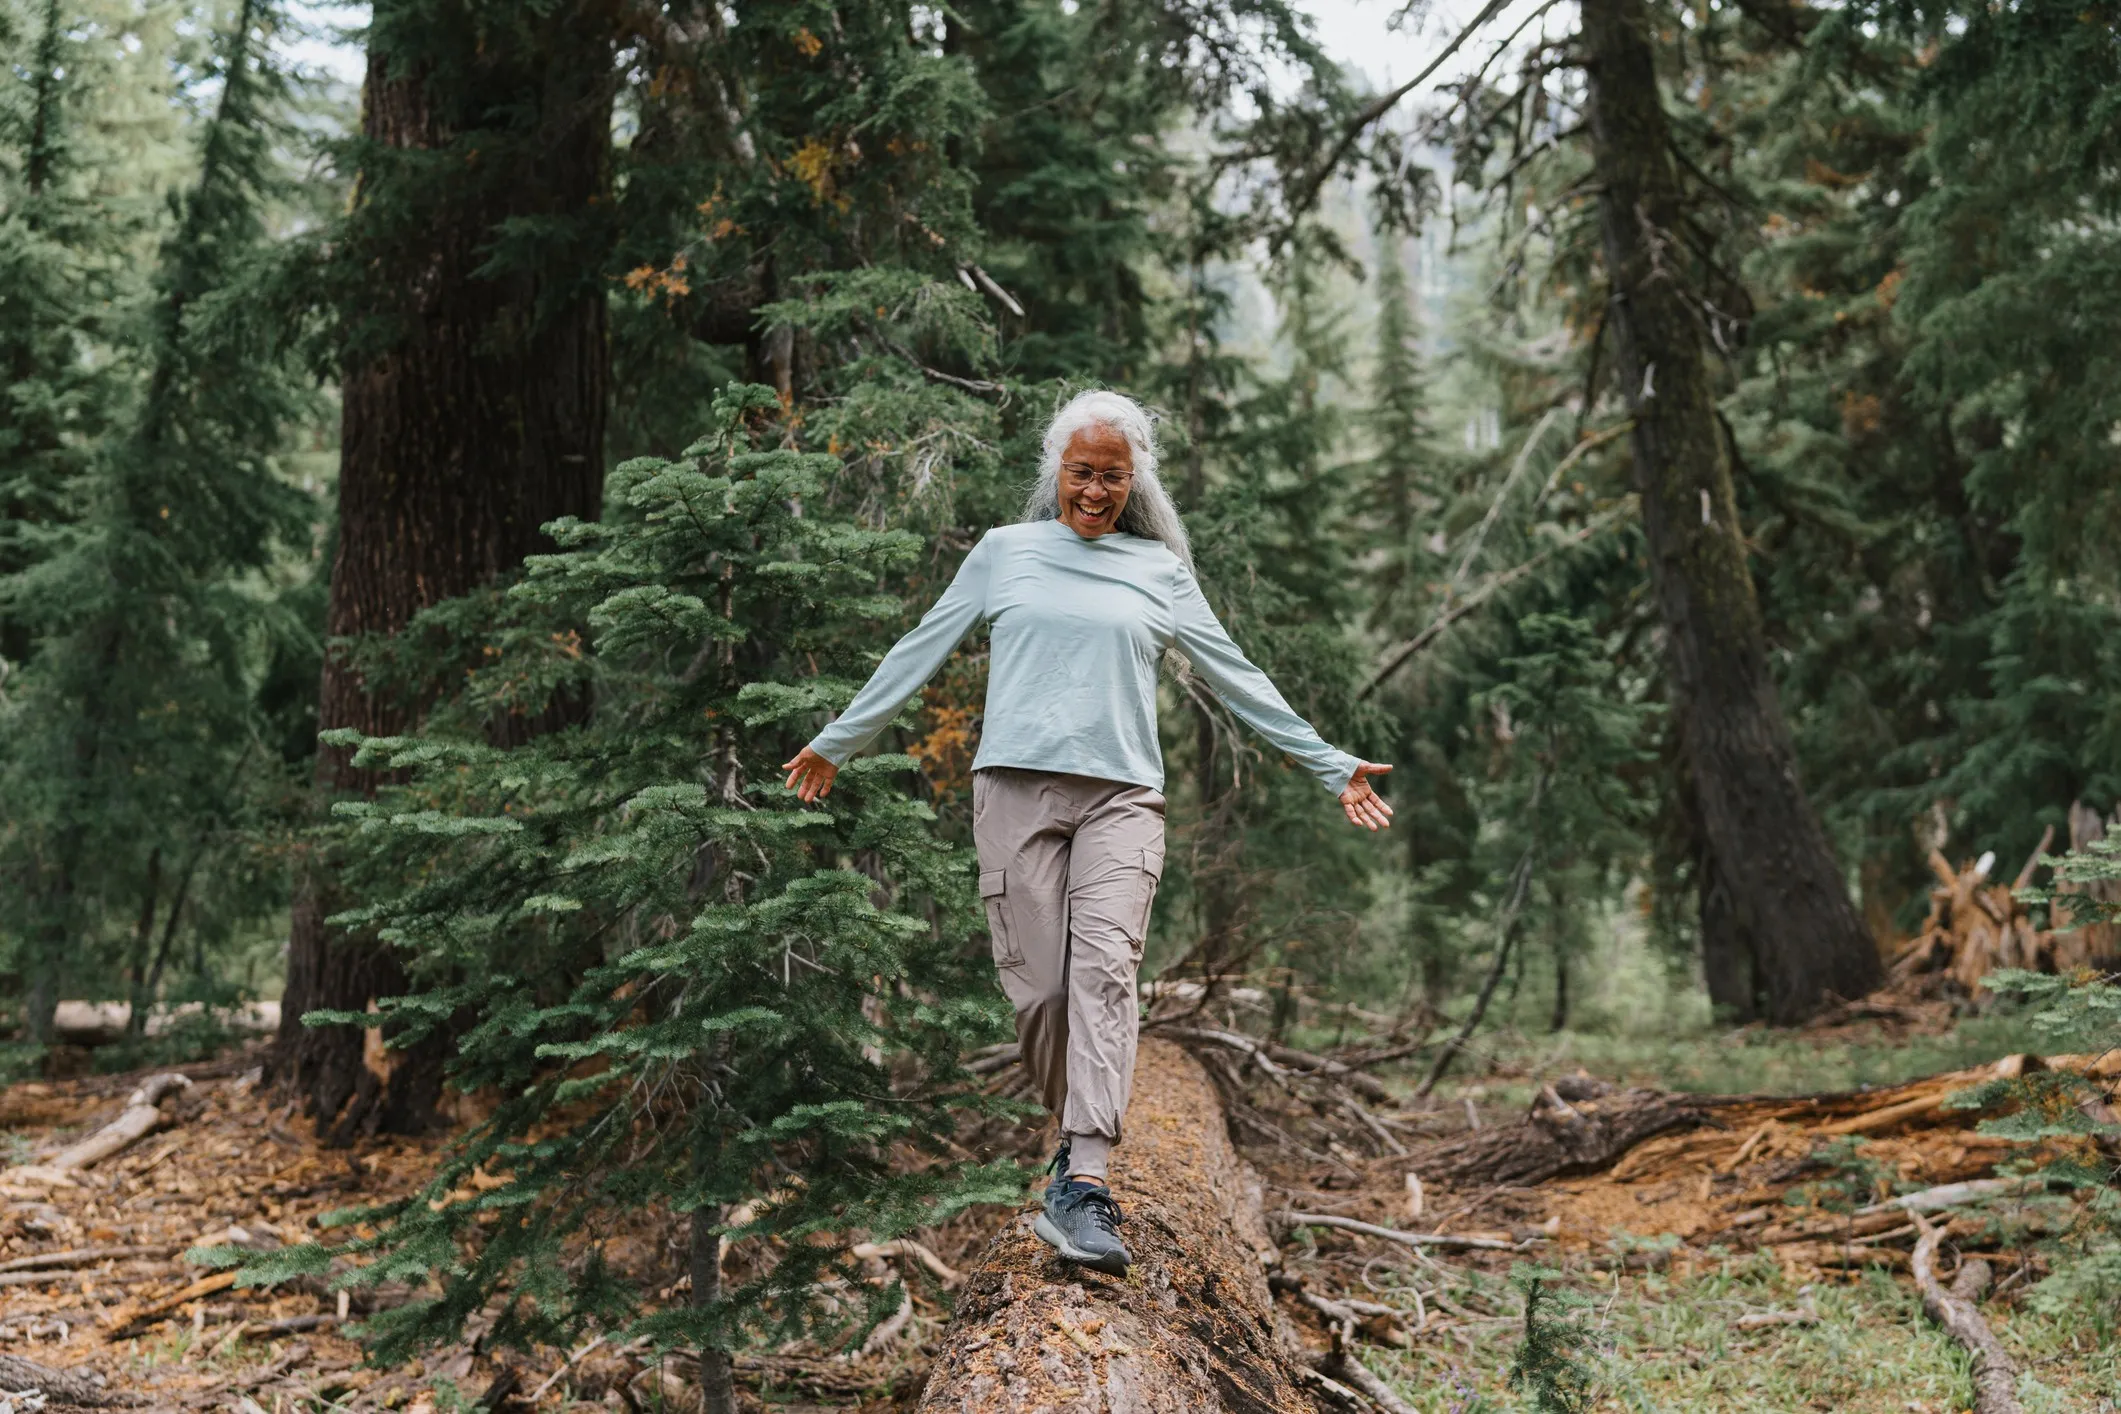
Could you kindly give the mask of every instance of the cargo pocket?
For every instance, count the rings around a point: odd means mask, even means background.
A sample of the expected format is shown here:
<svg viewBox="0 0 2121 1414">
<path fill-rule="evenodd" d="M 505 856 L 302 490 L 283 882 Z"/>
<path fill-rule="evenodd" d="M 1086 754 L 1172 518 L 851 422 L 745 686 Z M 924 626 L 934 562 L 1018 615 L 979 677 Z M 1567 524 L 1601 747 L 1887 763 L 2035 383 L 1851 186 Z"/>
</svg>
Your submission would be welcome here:
<svg viewBox="0 0 2121 1414">
<path fill-rule="evenodd" d="M 1140 862 L 1143 877 L 1141 883 L 1141 903 L 1133 934 L 1138 950 L 1145 941 L 1154 902 L 1164 864 L 1164 849 L 1159 847 L 1142 850 Z"/>
<path fill-rule="evenodd" d="M 1011 929 L 1006 891 L 1006 870 L 982 871 L 979 877 L 979 887 L 985 906 L 990 932 L 993 958 L 997 967 L 1010 968 L 1024 966 L 1025 959 Z"/>
</svg>

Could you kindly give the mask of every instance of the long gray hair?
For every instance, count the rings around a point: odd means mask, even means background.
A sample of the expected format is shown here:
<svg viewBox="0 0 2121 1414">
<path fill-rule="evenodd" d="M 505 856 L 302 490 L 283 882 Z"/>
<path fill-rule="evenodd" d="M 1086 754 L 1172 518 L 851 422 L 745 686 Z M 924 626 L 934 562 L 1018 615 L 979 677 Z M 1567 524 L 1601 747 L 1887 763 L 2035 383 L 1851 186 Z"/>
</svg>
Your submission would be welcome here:
<svg viewBox="0 0 2121 1414">
<path fill-rule="evenodd" d="M 1134 474 L 1131 493 L 1115 524 L 1118 530 L 1161 542 L 1190 569 L 1193 565 L 1188 534 L 1175 506 L 1159 479 L 1154 420 L 1142 406 L 1122 394 L 1105 389 L 1079 393 L 1057 409 L 1045 432 L 1038 476 L 1027 496 L 1020 519 L 1025 522 L 1059 518 L 1059 469 L 1066 447 L 1077 432 L 1102 425 L 1119 433 L 1131 447 Z"/>
</svg>

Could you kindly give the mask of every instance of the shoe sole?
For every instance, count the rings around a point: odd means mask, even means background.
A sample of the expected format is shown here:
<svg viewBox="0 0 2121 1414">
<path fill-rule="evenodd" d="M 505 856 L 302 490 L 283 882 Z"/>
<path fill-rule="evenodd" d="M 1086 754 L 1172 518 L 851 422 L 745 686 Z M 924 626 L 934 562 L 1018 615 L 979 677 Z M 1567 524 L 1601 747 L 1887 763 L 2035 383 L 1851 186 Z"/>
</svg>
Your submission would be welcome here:
<svg viewBox="0 0 2121 1414">
<path fill-rule="evenodd" d="M 1108 1274 L 1124 1277 L 1130 1264 L 1129 1258 L 1121 1253 L 1092 1253 L 1071 1244 L 1046 1215 L 1040 1214 L 1034 1221 L 1034 1234 L 1057 1250 L 1063 1258 Z"/>
</svg>

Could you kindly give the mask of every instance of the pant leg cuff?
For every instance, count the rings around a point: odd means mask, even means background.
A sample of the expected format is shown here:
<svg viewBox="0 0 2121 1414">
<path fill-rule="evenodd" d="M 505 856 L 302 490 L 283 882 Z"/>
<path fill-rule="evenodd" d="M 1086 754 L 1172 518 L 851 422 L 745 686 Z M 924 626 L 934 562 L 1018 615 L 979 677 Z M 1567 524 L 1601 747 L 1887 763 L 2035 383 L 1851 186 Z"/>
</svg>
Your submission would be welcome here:
<svg viewBox="0 0 2121 1414">
<path fill-rule="evenodd" d="M 1067 1138 L 1070 1148 L 1070 1175 L 1103 1179 L 1108 1177 L 1109 1157 L 1115 1141 L 1103 1135 L 1070 1133 Z"/>
</svg>

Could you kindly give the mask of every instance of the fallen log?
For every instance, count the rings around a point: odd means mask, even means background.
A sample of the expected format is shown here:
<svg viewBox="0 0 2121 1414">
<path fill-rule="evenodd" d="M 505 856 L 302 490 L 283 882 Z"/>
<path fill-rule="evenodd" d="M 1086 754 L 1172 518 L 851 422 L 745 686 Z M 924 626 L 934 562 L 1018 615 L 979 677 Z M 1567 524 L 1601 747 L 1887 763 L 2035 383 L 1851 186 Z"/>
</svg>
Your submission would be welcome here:
<svg viewBox="0 0 2121 1414">
<path fill-rule="evenodd" d="M 925 1414 L 994 1414 L 1042 1406 L 1126 1409 L 1144 1414 L 1264 1414 L 1313 1410 L 1309 1375 L 1280 1337 L 1260 1258 L 1271 1248 L 1260 1217 L 1258 1186 L 1230 1145 L 1217 1093 L 1199 1063 L 1177 1046 L 1151 1036 L 1142 1042 L 1124 1142 L 1115 1152 L 1111 1183 L 1128 1216 L 1122 1233 L 1136 1260 L 1124 1281 L 1063 1262 L 1031 1233 L 1028 1211 L 1008 1220 L 960 1289 L 953 1317 L 917 1407 Z"/>
<path fill-rule="evenodd" d="M 52 1404 L 84 1406 L 104 1405 L 119 1402 L 119 1398 L 105 1387 L 104 1377 L 92 1371 L 57 1369 L 17 1357 L 0 1354 L 0 1389 L 16 1395 L 36 1391 Z"/>
<path fill-rule="evenodd" d="M 1483 1184 L 1536 1185 L 1557 1176 L 1595 1172 L 1612 1164 L 1636 1146 L 1657 1135 L 1710 1123 L 1718 1099 L 1643 1090 L 1621 1090 L 1572 1076 L 1545 1088 L 1524 1122 L 1485 1129 L 1417 1149 L 1414 1159 L 1427 1180 L 1459 1188 Z"/>
<path fill-rule="evenodd" d="M 1947 1291 L 1934 1272 L 1935 1256 L 1946 1230 L 1929 1222 L 1919 1210 L 1910 1210 L 1922 1232 L 1909 1263 L 1926 1312 L 1969 1354 L 1974 1395 L 1973 1414 L 2020 1414 L 2021 1406 L 2015 1396 L 2017 1371 L 2007 1352 L 1979 1313 L 1977 1302 L 1986 1282 L 1987 1264 L 1970 1261 L 1963 1263 L 1959 1281 Z"/>
</svg>

